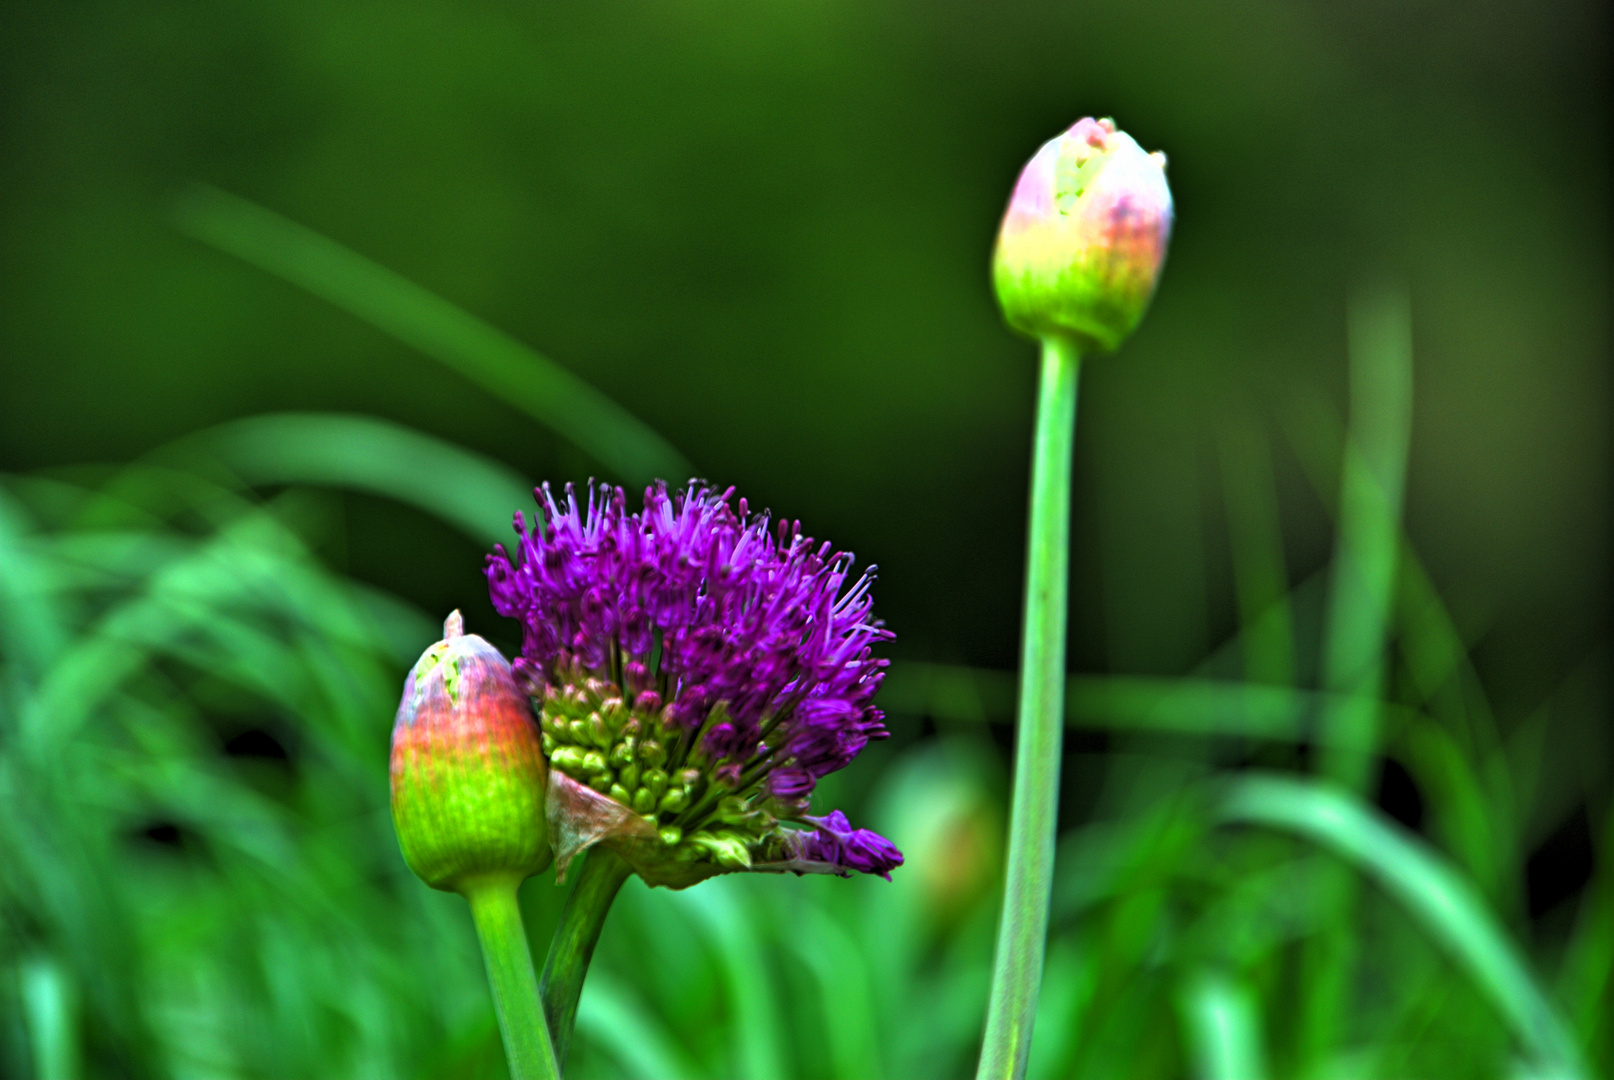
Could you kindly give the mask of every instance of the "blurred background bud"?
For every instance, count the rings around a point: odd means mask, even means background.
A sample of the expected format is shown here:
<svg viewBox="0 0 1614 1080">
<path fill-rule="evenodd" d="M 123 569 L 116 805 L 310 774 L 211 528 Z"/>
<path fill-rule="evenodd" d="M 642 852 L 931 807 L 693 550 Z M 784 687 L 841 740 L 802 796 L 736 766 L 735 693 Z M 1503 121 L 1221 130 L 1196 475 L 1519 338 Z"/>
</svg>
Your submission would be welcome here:
<svg viewBox="0 0 1614 1080">
<path fill-rule="evenodd" d="M 391 756 L 392 813 L 400 846 L 410 868 L 431 887 L 456 892 L 471 878 L 513 875 L 518 881 L 543 869 L 551 859 L 544 810 L 547 771 L 527 696 L 517 687 L 506 659 L 479 635 L 464 635 L 461 613 L 454 611 L 444 623 L 444 639 L 427 649 L 408 676 L 394 726 Z"/>
<path fill-rule="evenodd" d="M 1034 337 L 1056 335 L 1074 339 L 1083 350 L 1114 351 L 1136 327 L 1150 302 L 1169 238 L 1173 212 L 1163 153 L 1147 153 L 1109 119 L 1084 118 L 1042 147 L 1021 172 L 1003 220 L 993 258 L 993 281 L 1005 318 L 1014 329 Z"/>
</svg>

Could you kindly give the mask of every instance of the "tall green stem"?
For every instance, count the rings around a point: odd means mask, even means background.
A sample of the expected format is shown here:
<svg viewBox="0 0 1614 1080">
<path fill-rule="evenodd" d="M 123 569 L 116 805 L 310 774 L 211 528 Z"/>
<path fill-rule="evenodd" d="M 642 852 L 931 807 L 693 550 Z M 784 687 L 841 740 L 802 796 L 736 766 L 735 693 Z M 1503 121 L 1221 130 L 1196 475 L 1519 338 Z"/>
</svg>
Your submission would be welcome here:
<svg viewBox="0 0 1614 1080">
<path fill-rule="evenodd" d="M 470 884 L 462 891 L 470 905 L 483 954 L 506 1053 L 511 1080 L 560 1080 L 560 1071 L 540 1004 L 539 992 L 516 895 L 519 881 L 512 878 L 493 878 Z"/>
<path fill-rule="evenodd" d="M 1056 825 L 1063 724 L 1071 463 L 1080 355 L 1069 341 L 1051 337 L 1044 340 L 1033 449 L 1026 593 L 1007 875 L 984 1042 L 977 1080 L 1019 1080 L 1025 1073 L 1045 951 Z"/>
<path fill-rule="evenodd" d="M 544 1011 L 558 1061 L 565 1062 L 574 1027 L 578 1002 L 586 973 L 612 902 L 632 871 L 627 863 L 611 852 L 596 847 L 589 853 L 576 883 L 566 901 L 545 964 L 541 991 Z"/>
</svg>

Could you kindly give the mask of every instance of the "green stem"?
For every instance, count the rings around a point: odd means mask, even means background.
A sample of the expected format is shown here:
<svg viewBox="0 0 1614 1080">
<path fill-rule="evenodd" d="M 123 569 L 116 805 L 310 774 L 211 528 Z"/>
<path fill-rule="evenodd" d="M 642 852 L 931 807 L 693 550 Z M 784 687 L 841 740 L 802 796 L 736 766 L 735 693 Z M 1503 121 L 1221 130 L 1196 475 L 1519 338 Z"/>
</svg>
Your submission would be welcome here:
<svg viewBox="0 0 1614 1080">
<path fill-rule="evenodd" d="M 511 1080 L 560 1080 L 560 1071 L 540 1004 L 538 986 L 516 895 L 520 882 L 512 878 L 490 878 L 467 885 L 462 891 L 470 906 L 484 957 L 499 1026 L 503 1039 Z"/>
<path fill-rule="evenodd" d="M 1044 340 L 1033 450 L 1025 610 L 1007 875 L 984 1042 L 977 1080 L 1017 1080 L 1024 1075 L 1037 1003 L 1045 946 L 1056 830 L 1063 719 L 1071 462 L 1080 356 L 1072 343 L 1052 336 Z"/>
<path fill-rule="evenodd" d="M 627 863 L 611 852 L 596 847 L 590 851 L 576 883 L 566 901 L 545 964 L 541 991 L 544 1011 L 554 1043 L 557 1060 L 565 1062 L 574 1027 L 578 1003 L 585 976 L 611 904 L 632 870 Z"/>
</svg>

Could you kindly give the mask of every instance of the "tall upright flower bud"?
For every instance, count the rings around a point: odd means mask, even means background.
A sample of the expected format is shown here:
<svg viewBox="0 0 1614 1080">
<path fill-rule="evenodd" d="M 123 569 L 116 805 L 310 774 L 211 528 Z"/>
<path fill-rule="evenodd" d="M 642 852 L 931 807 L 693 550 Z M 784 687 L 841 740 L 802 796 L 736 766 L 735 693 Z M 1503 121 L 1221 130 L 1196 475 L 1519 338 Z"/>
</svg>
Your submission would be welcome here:
<svg viewBox="0 0 1614 1080">
<path fill-rule="evenodd" d="M 1080 351 L 1114 351 L 1136 327 L 1150 302 L 1167 246 L 1173 218 L 1173 203 L 1164 173 L 1164 154 L 1148 153 L 1109 119 L 1084 118 L 1042 147 L 1022 171 L 1001 225 L 993 258 L 993 283 L 1005 317 L 1013 329 L 1037 338 L 1056 336 L 1072 340 Z"/>
<path fill-rule="evenodd" d="M 444 623 L 444 639 L 427 649 L 408 676 L 394 726 L 391 754 L 391 803 L 397 836 L 407 864 L 427 884 L 440 890 L 463 891 L 480 880 L 498 878 L 521 880 L 543 869 L 551 860 L 545 812 L 547 769 L 528 695 L 517 687 L 506 659 L 481 636 L 464 634 L 462 615 L 455 610 Z"/>
</svg>

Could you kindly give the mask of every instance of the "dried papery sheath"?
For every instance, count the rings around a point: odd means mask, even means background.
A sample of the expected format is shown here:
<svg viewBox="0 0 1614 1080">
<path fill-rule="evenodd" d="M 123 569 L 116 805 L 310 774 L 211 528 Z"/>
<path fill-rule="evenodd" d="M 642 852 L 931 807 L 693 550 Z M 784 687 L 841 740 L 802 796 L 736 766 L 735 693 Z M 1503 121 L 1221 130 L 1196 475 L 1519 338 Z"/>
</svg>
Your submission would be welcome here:
<svg viewBox="0 0 1614 1080">
<path fill-rule="evenodd" d="M 993 281 L 1005 318 L 1013 328 L 1034 337 L 1058 336 L 1070 339 L 1080 351 L 1113 351 L 1136 328 L 1150 301 L 1165 254 L 1173 218 L 1173 203 L 1165 177 L 1165 155 L 1147 152 L 1110 120 L 1086 118 L 1044 145 L 1022 170 L 1001 225 L 993 258 Z"/>
<path fill-rule="evenodd" d="M 514 675 L 538 704 L 544 753 L 552 768 L 546 803 L 559 869 L 595 843 L 617 852 L 649 883 L 681 888 L 715 874 L 741 870 L 887 874 L 903 860 L 895 846 L 865 830 L 852 830 L 838 812 L 823 820 L 806 815 L 816 781 L 851 762 L 870 739 L 885 737 L 881 711 L 871 703 L 887 665 L 871 648 L 892 636 L 872 616 L 871 573 L 849 581 L 851 556 L 801 535 L 799 525 L 749 513 L 745 501 L 698 485 L 673 494 L 660 484 L 646 491 L 642 512 L 628 513 L 622 489 L 594 485 L 581 507 L 571 486 L 559 502 L 547 485 L 539 493 L 542 521 L 531 530 L 517 514 L 518 549 L 489 556 L 488 575 L 495 610 L 521 621 L 525 642 Z"/>
<path fill-rule="evenodd" d="M 518 881 L 544 868 L 551 858 L 544 807 L 547 773 L 529 697 L 517 687 L 506 659 L 479 635 L 466 635 L 457 610 L 444 622 L 445 637 L 425 651 L 407 679 L 394 726 L 391 755 L 391 802 L 396 831 L 406 862 L 417 875 L 434 888 L 458 892 L 480 879 L 511 878 Z"/>
</svg>

